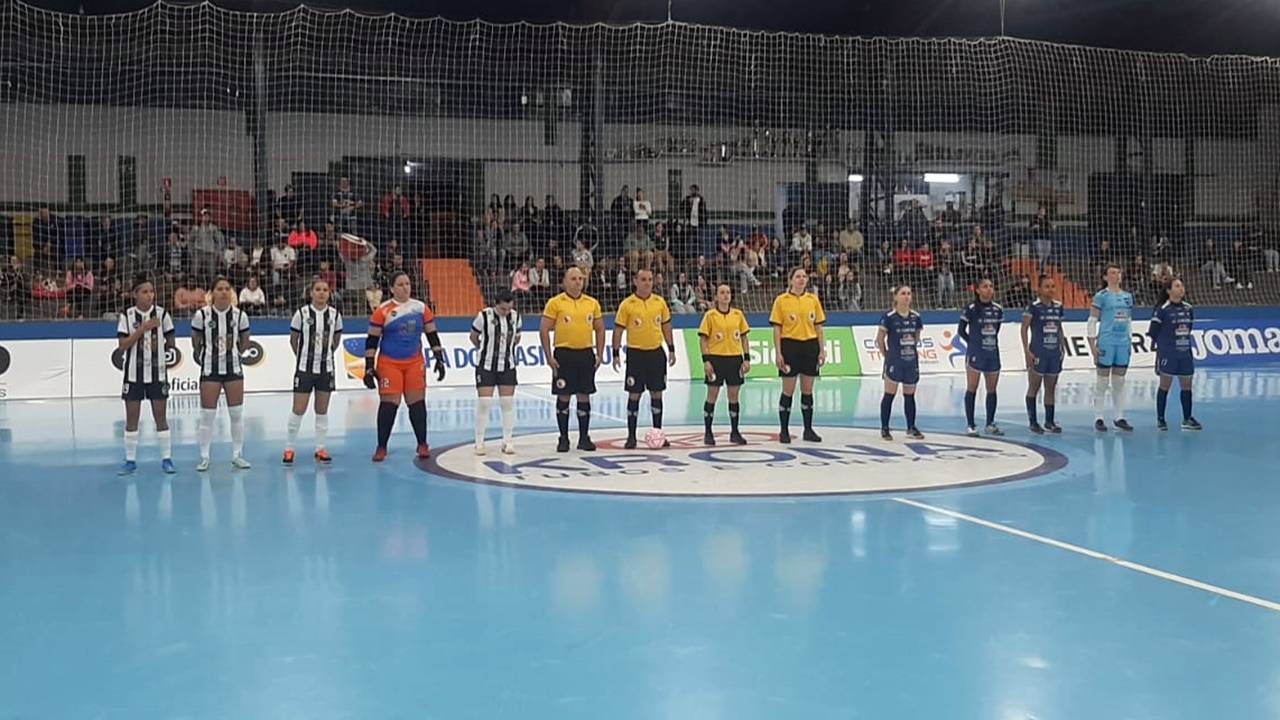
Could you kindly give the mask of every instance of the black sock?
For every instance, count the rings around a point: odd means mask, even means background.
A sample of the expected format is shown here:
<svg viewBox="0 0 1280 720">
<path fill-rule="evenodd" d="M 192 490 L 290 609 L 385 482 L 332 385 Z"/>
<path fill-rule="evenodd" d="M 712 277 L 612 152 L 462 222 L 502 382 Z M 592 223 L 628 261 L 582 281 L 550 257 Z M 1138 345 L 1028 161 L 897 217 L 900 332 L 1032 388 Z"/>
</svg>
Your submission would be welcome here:
<svg viewBox="0 0 1280 720">
<path fill-rule="evenodd" d="M 1055 412 L 1056 406 L 1053 404 L 1045 403 L 1045 420 L 1046 424 L 1053 424 L 1055 421 Z"/>
<path fill-rule="evenodd" d="M 888 429 L 890 425 L 890 420 L 893 403 L 896 395 L 884 393 L 880 405 L 880 416 L 882 429 Z"/>
<path fill-rule="evenodd" d="M 418 444 L 426 444 L 427 440 L 427 411 L 425 400 L 420 400 L 408 405 L 409 416 Z"/>
<path fill-rule="evenodd" d="M 975 418 L 976 392 L 966 392 L 964 398 L 965 411 L 967 424 L 970 428 L 976 425 Z"/>
<path fill-rule="evenodd" d="M 986 396 L 985 400 L 986 408 L 986 424 L 990 425 L 994 424 L 997 404 L 997 394 L 994 392 L 989 392 Z"/>
<path fill-rule="evenodd" d="M 1157 418 L 1162 421 L 1165 420 L 1168 398 L 1169 394 L 1169 390 L 1165 389 L 1157 389 L 1156 404 Z"/>
<path fill-rule="evenodd" d="M 567 438 L 569 431 L 569 399 L 565 397 L 557 397 L 556 404 L 556 412 L 559 431 L 562 438 Z"/>
<path fill-rule="evenodd" d="M 1030 423 L 1035 424 L 1038 422 L 1037 413 L 1037 405 L 1035 396 L 1027 396 L 1025 399 L 1028 418 Z"/>
<path fill-rule="evenodd" d="M 813 417 L 813 396 L 810 394 L 801 394 L 801 400 L 802 416 L 805 430 L 812 431 Z"/>
<path fill-rule="evenodd" d="M 710 402 L 704 402 L 703 410 L 704 412 L 704 424 L 705 432 L 710 433 L 712 432 L 712 428 L 715 409 L 715 405 Z"/>
<path fill-rule="evenodd" d="M 731 424 L 731 432 L 736 433 L 739 431 L 739 426 L 740 404 L 732 402 L 728 405 Z"/>
<path fill-rule="evenodd" d="M 1192 407 L 1193 403 L 1191 390 L 1182 390 L 1180 394 L 1181 403 L 1183 411 L 1183 416 L 1184 420 L 1190 419 L 1192 416 Z"/>
<path fill-rule="evenodd" d="M 909 429 L 916 427 L 916 402 L 914 394 L 904 394 L 904 408 L 907 425 Z"/>
<path fill-rule="evenodd" d="M 395 423 L 399 408 L 399 404 L 390 402 L 380 402 L 377 415 L 377 426 L 378 448 L 386 448 Z"/>
<path fill-rule="evenodd" d="M 663 411 L 663 399 L 651 399 L 651 404 L 652 426 L 657 429 L 662 429 Z"/>
<path fill-rule="evenodd" d="M 580 437 L 588 437 L 591 417 L 591 407 L 589 401 L 583 401 L 579 400 L 577 404 L 577 414 Z"/>
<path fill-rule="evenodd" d="M 627 418 L 628 438 L 636 438 L 638 420 L 639 402 L 639 398 L 629 398 L 627 406 Z"/>
<path fill-rule="evenodd" d="M 793 399 L 791 395 L 781 394 L 779 402 L 779 418 L 781 430 L 785 432 L 789 430 L 789 424 Z"/>
</svg>

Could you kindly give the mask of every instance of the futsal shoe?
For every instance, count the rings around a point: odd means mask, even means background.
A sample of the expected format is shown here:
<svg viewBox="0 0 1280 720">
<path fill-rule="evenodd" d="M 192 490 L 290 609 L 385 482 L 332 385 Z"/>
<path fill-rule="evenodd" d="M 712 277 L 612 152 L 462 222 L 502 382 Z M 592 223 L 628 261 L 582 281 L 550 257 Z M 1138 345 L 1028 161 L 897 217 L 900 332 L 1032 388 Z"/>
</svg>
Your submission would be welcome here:
<svg viewBox="0 0 1280 720">
<path fill-rule="evenodd" d="M 793 441 L 788 429 L 783 429 L 779 434 L 778 441 L 783 444 L 789 444 Z"/>
<path fill-rule="evenodd" d="M 556 451 L 560 453 L 567 453 L 570 449 L 570 440 L 568 436 L 562 436 L 558 439 Z"/>
<path fill-rule="evenodd" d="M 320 448 L 315 451 L 314 456 L 315 461 L 321 464 L 329 464 L 333 461 L 326 449 Z"/>
<path fill-rule="evenodd" d="M 1200 431 L 1204 429 L 1200 422 L 1193 417 L 1185 419 L 1181 425 L 1182 430 L 1196 431 Z"/>
<path fill-rule="evenodd" d="M 906 432 L 907 436 L 913 439 L 917 440 L 921 440 L 925 438 L 924 434 L 917 428 L 913 426 L 908 428 Z"/>
<path fill-rule="evenodd" d="M 705 446 L 713 446 L 717 445 L 715 437 L 713 433 L 709 431 L 705 432 L 703 441 Z"/>
<path fill-rule="evenodd" d="M 966 429 L 966 434 L 971 437 L 977 437 L 979 434 L 977 427 L 973 425 L 969 425 Z"/>
<path fill-rule="evenodd" d="M 428 444 L 422 443 L 417 446 L 416 455 L 417 459 L 426 459 L 430 457 L 430 449 Z"/>
<path fill-rule="evenodd" d="M 629 436 L 624 443 L 624 449 L 637 449 L 638 443 L 636 436 Z"/>
<path fill-rule="evenodd" d="M 892 441 L 893 437 L 891 432 L 889 428 L 881 428 L 880 435 L 883 440 L 888 441 Z"/>
<path fill-rule="evenodd" d="M 986 425 L 985 430 L 986 434 L 994 436 L 1003 436 L 1004 432 L 1000 429 L 998 425 L 994 423 Z"/>
<path fill-rule="evenodd" d="M 516 450 L 514 444 L 511 442 L 504 442 L 501 449 L 502 453 L 508 455 L 512 455 L 516 454 Z"/>
<path fill-rule="evenodd" d="M 295 451 L 291 449 L 286 449 L 283 453 L 282 460 L 283 465 L 293 465 L 295 458 Z"/>
<path fill-rule="evenodd" d="M 811 429 L 806 428 L 803 433 L 803 438 L 805 441 L 818 443 L 822 442 L 822 438 L 818 435 Z"/>
<path fill-rule="evenodd" d="M 730 442 L 735 445 L 744 445 L 748 444 L 747 440 L 737 431 L 732 431 L 730 435 Z"/>
<path fill-rule="evenodd" d="M 1108 431 L 1105 421 L 1100 418 L 1095 420 L 1094 427 L 1095 431 L 1104 433 Z"/>
<path fill-rule="evenodd" d="M 234 469 L 242 470 L 246 470 L 252 467 L 250 463 L 242 456 L 237 456 L 232 459 L 231 463 Z"/>
<path fill-rule="evenodd" d="M 164 458 L 161 463 L 162 471 L 166 474 L 174 474 L 177 472 L 174 464 L 171 458 Z"/>
<path fill-rule="evenodd" d="M 134 474 L 137 469 L 137 462 L 132 460 L 126 460 L 119 468 L 117 474 L 119 476 L 125 476 Z"/>
<path fill-rule="evenodd" d="M 1029 425 L 1029 430 L 1034 434 L 1038 435 L 1042 435 L 1045 433 L 1045 429 L 1037 422 L 1032 421 Z"/>
<path fill-rule="evenodd" d="M 1169 428 L 1167 421 L 1162 418 L 1157 420 L 1157 429 L 1160 431 L 1167 431 Z"/>
<path fill-rule="evenodd" d="M 196 467 L 197 472 L 205 472 L 209 471 L 211 466 L 211 460 L 207 457 L 201 458 Z"/>
<path fill-rule="evenodd" d="M 1061 434 L 1062 430 L 1061 426 L 1057 425 L 1056 422 L 1047 422 L 1044 424 L 1044 428 L 1047 432 L 1055 434 Z"/>
<path fill-rule="evenodd" d="M 371 458 L 372 462 L 383 462 L 387 456 L 387 447 L 377 447 Z"/>
<path fill-rule="evenodd" d="M 595 444 L 588 435 L 581 435 L 577 444 L 577 449 L 584 451 L 595 451 L 597 448 Z"/>
<path fill-rule="evenodd" d="M 484 442 L 476 442 L 474 445 L 474 454 L 478 456 L 482 456 L 486 455 L 487 450 Z"/>
<path fill-rule="evenodd" d="M 1128 423 L 1126 419 L 1122 418 L 1115 420 L 1113 424 L 1116 428 L 1125 432 L 1131 432 L 1134 430 L 1133 426 Z"/>
</svg>

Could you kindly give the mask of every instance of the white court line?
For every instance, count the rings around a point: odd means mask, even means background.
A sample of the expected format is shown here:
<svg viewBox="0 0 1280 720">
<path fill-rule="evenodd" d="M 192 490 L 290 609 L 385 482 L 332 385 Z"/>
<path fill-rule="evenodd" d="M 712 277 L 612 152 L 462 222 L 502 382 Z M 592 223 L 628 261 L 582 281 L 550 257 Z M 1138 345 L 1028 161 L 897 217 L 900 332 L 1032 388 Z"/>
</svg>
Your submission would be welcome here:
<svg viewBox="0 0 1280 720">
<path fill-rule="evenodd" d="M 539 400 L 549 404 L 555 407 L 555 402 L 552 398 L 542 394 L 537 394 L 523 390 L 524 386 L 517 386 L 515 394 Z M 593 408 L 591 412 L 592 417 L 599 417 L 616 421 L 625 424 L 628 422 L 625 418 L 621 418 L 600 412 Z M 550 389 L 550 384 L 540 386 Z"/>
<path fill-rule="evenodd" d="M 1093 550 L 948 509 L 901 497 L 893 497 L 895 502 L 967 522 L 1106 562 L 1134 571 L 1273 611 L 1280 612 L 1280 603 L 1213 585 Z"/>
</svg>

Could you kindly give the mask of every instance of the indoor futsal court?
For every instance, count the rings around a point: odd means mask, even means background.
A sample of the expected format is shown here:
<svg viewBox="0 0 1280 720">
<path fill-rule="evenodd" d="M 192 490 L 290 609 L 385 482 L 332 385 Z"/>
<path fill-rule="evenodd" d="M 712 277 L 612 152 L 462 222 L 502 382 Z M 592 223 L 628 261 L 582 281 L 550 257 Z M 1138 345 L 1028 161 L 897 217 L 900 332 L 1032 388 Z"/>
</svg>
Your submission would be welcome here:
<svg viewBox="0 0 1280 720">
<path fill-rule="evenodd" d="M 412 436 L 402 415 L 385 464 L 369 464 L 375 398 L 355 390 L 334 396 L 331 467 L 279 465 L 288 395 L 250 394 L 247 404 L 249 471 L 231 470 L 224 427 L 211 473 L 195 474 L 193 398 L 176 398 L 171 405 L 177 475 L 163 476 L 145 439 L 136 476 L 117 479 L 119 400 L 0 402 L 0 618 L 0 718 L 603 718 L 960 717 L 987 718 L 1263 718 L 1280 713 L 1274 510 L 1280 500 L 1272 469 L 1280 370 L 1216 370 L 1196 377 L 1201 433 L 1153 429 L 1154 375 L 1135 371 L 1130 402 L 1134 434 L 1091 430 L 1091 373 L 1067 373 L 1060 391 L 1062 435 L 1032 437 L 1020 422 L 1021 377 L 1005 377 L 1001 410 L 1007 433 L 972 467 L 958 412 L 963 386 L 958 377 L 926 377 L 920 386 L 922 444 L 878 439 L 879 380 L 820 379 L 816 399 L 821 446 L 774 443 L 777 381 L 750 381 L 743 390 L 743 428 L 753 444 L 699 459 L 702 386 L 677 382 L 666 396 L 670 451 L 619 450 L 626 396 L 609 384 L 596 396 L 598 465 L 585 469 L 553 451 L 554 410 L 544 386 L 520 388 L 516 457 L 472 453 L 473 391 L 450 388 L 430 391 L 431 461 L 412 460 Z M 934 489 L 788 497 L 789 485 L 820 490 L 833 480 L 900 485 L 905 477 L 928 477 Z M 484 462 L 564 465 L 506 474 L 478 466 Z M 678 481 L 685 468 L 701 464 L 707 488 Z M 735 485 L 778 496 L 730 497 Z M 711 498 L 645 494 L 709 491 Z"/>
</svg>

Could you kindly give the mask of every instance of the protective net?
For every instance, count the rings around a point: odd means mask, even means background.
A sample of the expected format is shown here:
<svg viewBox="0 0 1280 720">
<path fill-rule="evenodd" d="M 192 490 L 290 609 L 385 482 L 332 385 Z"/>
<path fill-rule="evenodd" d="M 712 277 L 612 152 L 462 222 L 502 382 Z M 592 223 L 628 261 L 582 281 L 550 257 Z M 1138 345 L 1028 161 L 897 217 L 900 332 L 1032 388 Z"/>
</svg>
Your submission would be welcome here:
<svg viewBox="0 0 1280 720">
<path fill-rule="evenodd" d="M 182 315 L 203 302 L 214 276 L 226 275 L 253 311 L 284 315 L 300 302 L 312 277 L 328 279 L 349 313 L 366 312 L 395 270 L 405 269 L 441 314 L 469 315 L 497 290 L 511 288 L 528 308 L 555 291 L 565 268 L 576 263 L 589 273 L 589 291 L 611 306 L 628 290 L 630 271 L 650 267 L 677 312 L 698 312 L 719 282 L 730 283 L 747 310 L 765 310 L 792 266 L 805 266 L 829 310 L 885 308 L 893 285 L 910 281 L 920 307 L 957 307 L 977 277 L 992 276 L 1006 305 L 1022 304 L 1039 272 L 1054 276 L 1068 305 L 1082 306 L 1110 261 L 1125 267 L 1127 286 L 1151 303 L 1175 274 L 1184 278 L 1194 303 L 1280 302 L 1278 190 L 1280 186 L 1280 68 L 1273 59 L 1145 54 L 1012 40 L 888 40 L 763 33 L 684 25 L 609 27 L 505 25 L 297 10 L 273 15 L 164 4 L 118 16 L 66 16 L 10 1 L 0 6 L 0 155 L 3 159 L 3 318 L 96 317 L 121 309 L 134 275 L 154 276 L 163 302 Z"/>
</svg>

